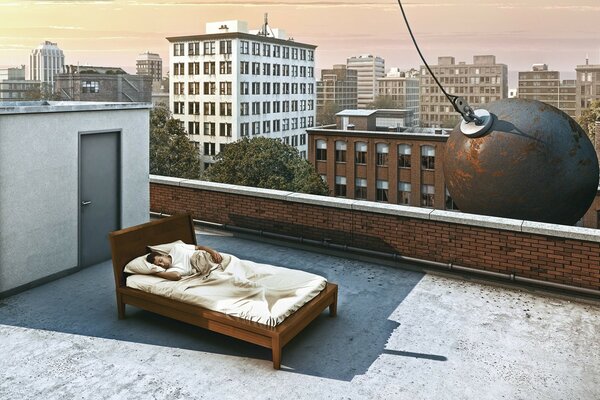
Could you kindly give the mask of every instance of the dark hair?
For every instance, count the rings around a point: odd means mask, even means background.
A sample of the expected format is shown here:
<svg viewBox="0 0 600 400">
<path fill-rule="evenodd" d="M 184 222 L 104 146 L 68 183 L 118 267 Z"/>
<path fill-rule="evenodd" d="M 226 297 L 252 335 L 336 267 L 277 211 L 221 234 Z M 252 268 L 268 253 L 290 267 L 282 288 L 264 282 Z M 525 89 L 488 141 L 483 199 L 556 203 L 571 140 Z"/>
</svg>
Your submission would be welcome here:
<svg viewBox="0 0 600 400">
<path fill-rule="evenodd" d="M 152 264 L 154 264 L 156 257 L 161 256 L 161 254 L 153 251 L 146 257 L 146 261 Z"/>
</svg>

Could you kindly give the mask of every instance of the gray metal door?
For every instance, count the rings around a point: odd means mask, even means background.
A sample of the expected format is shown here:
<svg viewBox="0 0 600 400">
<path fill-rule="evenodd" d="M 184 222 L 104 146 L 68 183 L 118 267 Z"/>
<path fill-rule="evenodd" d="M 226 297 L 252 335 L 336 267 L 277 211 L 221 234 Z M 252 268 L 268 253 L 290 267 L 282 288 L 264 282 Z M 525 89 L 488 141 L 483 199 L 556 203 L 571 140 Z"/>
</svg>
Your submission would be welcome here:
<svg viewBox="0 0 600 400">
<path fill-rule="evenodd" d="M 79 223 L 79 266 L 83 267 L 93 265 L 111 258 L 107 233 L 120 228 L 120 159 L 119 132 L 104 133 L 80 134 L 80 147 L 79 200 L 80 214 Z"/>
</svg>

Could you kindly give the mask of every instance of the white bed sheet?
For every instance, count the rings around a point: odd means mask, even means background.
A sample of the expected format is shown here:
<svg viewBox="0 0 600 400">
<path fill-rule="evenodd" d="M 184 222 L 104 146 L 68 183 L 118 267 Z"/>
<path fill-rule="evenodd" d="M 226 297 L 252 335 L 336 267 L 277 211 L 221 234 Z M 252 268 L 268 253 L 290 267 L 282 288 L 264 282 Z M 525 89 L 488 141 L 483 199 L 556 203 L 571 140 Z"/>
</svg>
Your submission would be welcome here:
<svg viewBox="0 0 600 400">
<path fill-rule="evenodd" d="M 231 255 L 231 260 L 223 270 L 219 269 L 215 270 L 205 279 L 199 276 L 193 275 L 177 281 L 171 281 L 151 275 L 130 275 L 126 283 L 128 287 L 224 313 L 270 326 L 276 326 L 286 318 L 321 292 L 325 287 L 327 282 L 325 278 L 308 272 L 252 262 L 247 260 L 241 260 Z"/>
</svg>

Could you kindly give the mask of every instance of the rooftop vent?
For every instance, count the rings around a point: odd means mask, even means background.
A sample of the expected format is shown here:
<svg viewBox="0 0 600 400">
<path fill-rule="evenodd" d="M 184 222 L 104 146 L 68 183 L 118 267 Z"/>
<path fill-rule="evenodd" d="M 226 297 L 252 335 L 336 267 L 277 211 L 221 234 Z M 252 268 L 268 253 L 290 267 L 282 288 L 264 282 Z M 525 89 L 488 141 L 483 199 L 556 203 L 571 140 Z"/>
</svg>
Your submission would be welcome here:
<svg viewBox="0 0 600 400">
<path fill-rule="evenodd" d="M 347 130 L 355 130 L 355 125 L 353 124 L 348 124 L 347 126 Z"/>
</svg>

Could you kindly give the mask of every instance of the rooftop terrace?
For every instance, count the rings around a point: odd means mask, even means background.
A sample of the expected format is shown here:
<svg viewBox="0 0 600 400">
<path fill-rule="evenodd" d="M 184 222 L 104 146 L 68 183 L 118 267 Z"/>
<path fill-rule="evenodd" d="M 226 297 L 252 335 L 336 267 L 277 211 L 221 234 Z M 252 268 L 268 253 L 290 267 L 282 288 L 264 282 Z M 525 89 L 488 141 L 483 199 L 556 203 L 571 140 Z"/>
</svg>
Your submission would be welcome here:
<svg viewBox="0 0 600 400">
<path fill-rule="evenodd" d="M 127 320 L 117 320 L 111 263 L 103 263 L 0 301 L 0 335 L 3 347 L 0 362 L 0 399 L 125 398 L 192 399 L 286 398 L 313 399 L 595 399 L 600 397 L 600 305 L 483 283 L 474 280 L 412 271 L 414 265 L 398 264 L 406 269 L 388 267 L 368 260 L 344 258 L 338 253 L 308 246 L 256 241 L 257 237 L 205 230 L 198 235 L 198 241 L 241 258 L 302 269 L 325 276 L 340 286 L 338 316 L 332 319 L 325 312 L 285 348 L 281 371 L 273 370 L 268 350 L 127 306 Z"/>
</svg>

